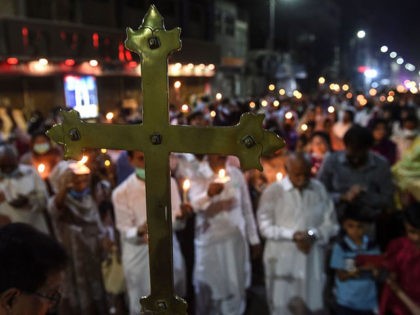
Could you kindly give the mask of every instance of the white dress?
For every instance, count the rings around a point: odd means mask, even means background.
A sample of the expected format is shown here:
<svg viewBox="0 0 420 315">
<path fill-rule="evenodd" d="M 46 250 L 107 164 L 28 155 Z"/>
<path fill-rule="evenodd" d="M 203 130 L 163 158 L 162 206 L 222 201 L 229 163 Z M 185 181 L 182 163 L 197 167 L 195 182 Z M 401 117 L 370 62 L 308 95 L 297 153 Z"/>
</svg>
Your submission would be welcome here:
<svg viewBox="0 0 420 315">
<path fill-rule="evenodd" d="M 264 251 L 264 262 L 266 278 L 267 297 L 272 314 L 291 315 L 290 308 L 304 308 L 300 311 L 295 309 L 296 314 L 305 314 L 305 308 L 315 312 L 323 309 L 322 295 L 324 283 L 324 263 L 325 255 L 324 246 L 332 235 L 339 231 L 332 201 L 323 186 L 319 181 L 311 179 L 307 187 L 302 192 L 294 187 L 287 176 L 283 181 L 273 183 L 262 193 L 257 214 L 260 231 L 263 237 L 267 238 Z M 307 256 L 298 250 L 293 240 L 293 234 L 297 231 L 303 231 L 312 229 L 318 239 Z"/>
<path fill-rule="evenodd" d="M 0 190 L 4 193 L 6 200 L 0 204 L 0 214 L 10 217 L 11 222 L 19 222 L 28 224 L 45 233 L 49 233 L 45 219 L 47 200 L 47 191 L 45 183 L 38 174 L 35 169 L 30 166 L 24 165 L 19 165 L 15 175 L 11 177 L 5 177 L 0 179 Z M 17 198 L 21 194 L 29 199 L 27 205 L 21 208 L 16 208 L 7 203 Z"/>
<path fill-rule="evenodd" d="M 226 175 L 230 177 L 230 181 L 226 183 L 224 189 L 221 194 L 209 198 L 207 192 L 209 184 L 213 182 L 216 177 L 211 170 L 207 162 L 203 161 L 199 165 L 198 175 L 193 178 L 189 196 L 193 207 L 196 212 L 195 261 L 193 279 L 198 300 L 210 300 L 209 305 L 198 305 L 200 314 L 241 314 L 245 306 L 245 289 L 250 285 L 250 269 L 248 243 L 252 245 L 259 244 L 259 238 L 252 210 L 251 202 L 244 177 L 240 170 L 234 167 L 226 167 Z M 208 214 L 215 209 L 219 211 L 214 215 Z"/>
<path fill-rule="evenodd" d="M 116 220 L 116 226 L 121 233 L 122 245 L 122 259 L 129 298 L 130 315 L 139 314 L 140 310 L 139 298 L 150 294 L 149 256 L 148 251 L 148 245 L 142 242 L 137 236 L 137 228 L 145 223 L 147 218 L 146 207 L 145 183 L 132 174 L 114 190 L 112 197 L 115 210 Z M 186 285 L 185 266 L 184 262 L 177 239 L 173 236 L 174 284 L 176 293 L 180 296 L 185 296 Z M 171 177 L 171 200 L 173 221 L 175 216 L 180 210 L 181 203 L 177 186 L 175 181 Z"/>
</svg>

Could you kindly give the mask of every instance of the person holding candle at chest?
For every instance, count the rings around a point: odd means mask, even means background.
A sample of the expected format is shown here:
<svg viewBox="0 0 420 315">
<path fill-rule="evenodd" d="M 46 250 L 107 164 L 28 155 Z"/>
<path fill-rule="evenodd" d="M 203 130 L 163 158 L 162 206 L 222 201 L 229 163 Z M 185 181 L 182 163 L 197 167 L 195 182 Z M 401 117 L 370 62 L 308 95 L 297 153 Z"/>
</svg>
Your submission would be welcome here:
<svg viewBox="0 0 420 315">
<path fill-rule="evenodd" d="M 250 243 L 253 254 L 257 254 L 260 249 L 260 242 L 254 218 L 249 194 L 244 177 L 240 170 L 234 167 L 226 166 L 226 157 L 218 155 L 208 155 L 206 163 L 201 163 L 198 171 L 199 175 L 191 179 L 191 187 L 189 193 L 190 202 L 196 214 L 194 285 L 196 297 L 196 313 L 201 315 L 212 314 L 242 314 L 245 309 L 245 290 L 250 282 L 250 273 L 248 243 Z"/>
<path fill-rule="evenodd" d="M 116 220 L 116 225 L 121 234 L 122 244 L 122 259 L 129 299 L 129 303 L 130 315 L 140 314 L 140 308 L 139 297 L 150 295 L 149 257 L 148 238 L 146 216 L 145 166 L 144 153 L 139 151 L 127 151 L 131 165 L 135 168 L 135 172 L 122 182 L 113 192 L 112 199 L 114 205 Z M 181 253 L 177 239 L 173 237 L 174 285 L 176 293 L 181 296 L 185 296 L 185 271 L 184 260 Z M 182 204 L 176 182 L 171 177 L 171 200 L 173 224 L 174 230 L 183 227 L 183 218 L 191 209 L 189 205 Z"/>
</svg>

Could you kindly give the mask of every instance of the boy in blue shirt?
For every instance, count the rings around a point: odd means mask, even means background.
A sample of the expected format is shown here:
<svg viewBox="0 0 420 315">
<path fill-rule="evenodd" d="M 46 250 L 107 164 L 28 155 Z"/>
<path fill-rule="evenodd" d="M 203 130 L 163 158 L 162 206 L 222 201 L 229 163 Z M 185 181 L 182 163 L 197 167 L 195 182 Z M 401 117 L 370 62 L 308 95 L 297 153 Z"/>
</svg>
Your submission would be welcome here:
<svg viewBox="0 0 420 315">
<path fill-rule="evenodd" d="M 336 241 L 333 247 L 330 263 L 330 267 L 335 270 L 335 295 L 337 304 L 336 315 L 373 315 L 378 306 L 377 290 L 374 278 L 371 270 L 363 268 L 358 269 L 356 266 L 356 257 L 360 255 L 379 255 L 381 250 L 366 236 L 363 218 L 358 210 L 350 205 L 345 210 L 342 222 L 343 237 Z"/>
</svg>

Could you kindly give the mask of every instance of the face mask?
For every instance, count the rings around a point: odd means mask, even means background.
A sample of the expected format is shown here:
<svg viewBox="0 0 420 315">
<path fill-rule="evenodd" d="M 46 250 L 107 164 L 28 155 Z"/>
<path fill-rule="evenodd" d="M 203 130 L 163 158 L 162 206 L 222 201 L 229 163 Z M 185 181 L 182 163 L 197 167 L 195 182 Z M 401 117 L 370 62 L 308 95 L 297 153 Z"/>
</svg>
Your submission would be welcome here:
<svg viewBox="0 0 420 315">
<path fill-rule="evenodd" d="M 84 198 L 86 196 L 90 194 L 90 187 L 89 189 L 88 187 L 81 191 L 80 192 L 73 189 L 70 190 L 69 193 L 72 197 L 78 200 L 80 200 Z"/>
<path fill-rule="evenodd" d="M 144 181 L 145 179 L 145 169 L 143 168 L 137 168 L 139 167 L 135 168 L 135 172 L 137 177 L 142 180 Z"/>
<path fill-rule="evenodd" d="M 38 154 L 43 154 L 47 152 L 50 148 L 50 147 L 49 143 L 42 143 L 38 144 L 35 144 L 33 147 L 33 151 Z"/>
</svg>

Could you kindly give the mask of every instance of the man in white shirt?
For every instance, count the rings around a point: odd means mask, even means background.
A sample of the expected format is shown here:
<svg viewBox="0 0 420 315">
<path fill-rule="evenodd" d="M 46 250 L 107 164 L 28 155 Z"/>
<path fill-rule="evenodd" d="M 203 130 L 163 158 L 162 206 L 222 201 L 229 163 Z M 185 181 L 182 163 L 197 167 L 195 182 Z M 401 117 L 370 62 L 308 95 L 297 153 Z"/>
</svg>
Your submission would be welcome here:
<svg viewBox="0 0 420 315">
<path fill-rule="evenodd" d="M 122 244 L 122 259 L 129 299 L 129 303 L 130 315 L 135 315 L 140 314 L 140 310 L 139 297 L 150 295 L 149 258 L 147 240 L 147 223 L 145 182 L 144 155 L 141 151 L 130 151 L 128 155 L 131 163 L 136 171 L 132 174 L 115 189 L 112 196 L 116 218 L 116 225 L 121 234 Z M 174 285 L 176 293 L 182 297 L 185 293 L 185 264 L 176 238 L 174 236 L 173 240 L 174 248 L 173 252 L 174 270 Z M 181 202 L 178 189 L 175 180 L 171 179 L 171 199 L 173 222 L 179 224 L 180 220 L 175 217 L 182 217 Z M 174 230 L 178 227 L 174 225 Z"/>
<path fill-rule="evenodd" d="M 264 259 L 268 303 L 272 314 L 279 315 L 299 314 L 306 315 L 309 311 L 314 312 L 323 311 L 323 301 L 322 297 L 324 281 L 324 245 L 338 229 L 333 203 L 323 185 L 318 181 L 310 178 L 310 163 L 302 154 L 292 154 L 287 158 L 286 167 L 288 176 L 281 181 L 272 184 L 264 191 L 260 200 L 257 214 L 260 232 L 267 240 L 265 244 Z"/>
<path fill-rule="evenodd" d="M 46 218 L 47 189 L 45 184 L 34 168 L 26 165 L 18 165 L 18 157 L 15 148 L 10 145 L 4 145 L 0 147 L 0 215 L 7 218 L 12 222 L 19 222 L 28 224 L 42 232 L 49 234 L 50 232 L 47 227 Z"/>
<path fill-rule="evenodd" d="M 196 314 L 205 315 L 238 315 L 243 314 L 245 307 L 245 291 L 250 283 L 250 266 L 248 244 L 251 244 L 251 252 L 258 252 L 260 242 L 254 218 L 248 189 L 243 174 L 239 169 L 226 165 L 226 157 L 218 155 L 211 155 L 199 164 L 197 173 L 191 181 L 191 188 L 189 192 L 190 201 L 196 214 L 194 282 L 196 297 Z M 225 175 L 219 176 L 218 171 L 224 169 Z"/>
</svg>

